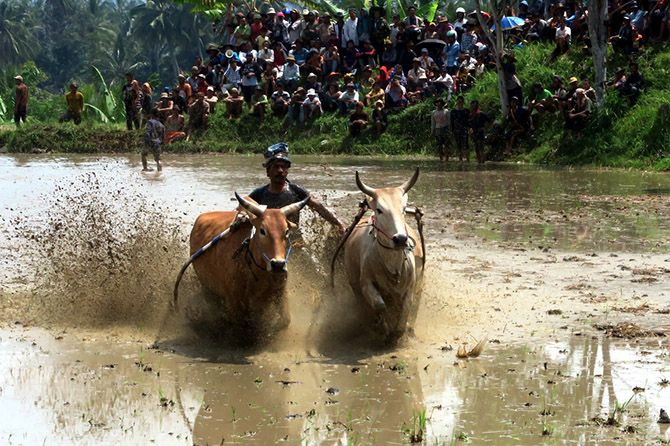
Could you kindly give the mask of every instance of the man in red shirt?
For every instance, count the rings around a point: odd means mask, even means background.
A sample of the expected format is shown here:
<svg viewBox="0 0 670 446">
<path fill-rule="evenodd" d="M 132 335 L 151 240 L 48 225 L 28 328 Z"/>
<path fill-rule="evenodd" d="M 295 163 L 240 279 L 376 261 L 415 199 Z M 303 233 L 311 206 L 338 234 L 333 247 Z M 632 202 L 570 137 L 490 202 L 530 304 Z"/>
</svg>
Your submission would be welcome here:
<svg viewBox="0 0 670 446">
<path fill-rule="evenodd" d="M 27 86 L 23 83 L 23 79 L 21 75 L 13 77 L 15 81 L 16 87 L 16 95 L 14 111 L 14 120 L 17 127 L 20 127 L 20 121 L 26 122 L 27 110 L 27 106 L 28 102 L 29 94 Z"/>
</svg>

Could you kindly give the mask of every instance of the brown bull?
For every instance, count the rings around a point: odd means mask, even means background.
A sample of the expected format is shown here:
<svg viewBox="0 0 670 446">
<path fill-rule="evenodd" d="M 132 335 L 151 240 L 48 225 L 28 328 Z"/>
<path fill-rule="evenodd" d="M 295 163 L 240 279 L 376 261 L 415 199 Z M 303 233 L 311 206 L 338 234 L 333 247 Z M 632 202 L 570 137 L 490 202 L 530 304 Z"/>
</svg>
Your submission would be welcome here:
<svg viewBox="0 0 670 446">
<path fill-rule="evenodd" d="M 419 175 L 418 168 L 412 178 L 399 187 L 374 189 L 364 184 L 356 171 L 356 181 L 359 189 L 369 197 L 369 205 L 374 213 L 367 224 L 356 227 L 345 244 L 344 263 L 349 282 L 355 294 L 364 300 L 372 316 L 376 318 L 381 333 L 389 341 L 397 341 L 405 332 L 408 325 L 412 323 L 417 311 L 421 281 L 423 276 L 424 253 L 414 230 L 407 226 L 405 219 L 405 209 L 407 205 L 407 193 L 415 184 Z"/>
<path fill-rule="evenodd" d="M 265 331 L 270 334 L 278 332 L 287 326 L 290 321 L 285 299 L 287 262 L 291 247 L 288 230 L 295 224 L 288 221 L 287 217 L 301 210 L 310 198 L 278 209 L 264 209 L 252 201 L 242 198 L 236 193 L 236 197 L 242 208 L 248 212 L 250 219 L 228 234 L 200 256 L 193 263 L 198 278 L 203 286 L 214 295 L 222 309 L 226 320 L 232 324 Z M 202 214 L 197 218 L 190 236 L 190 250 L 192 255 L 233 223 L 238 211 L 214 212 Z"/>
</svg>

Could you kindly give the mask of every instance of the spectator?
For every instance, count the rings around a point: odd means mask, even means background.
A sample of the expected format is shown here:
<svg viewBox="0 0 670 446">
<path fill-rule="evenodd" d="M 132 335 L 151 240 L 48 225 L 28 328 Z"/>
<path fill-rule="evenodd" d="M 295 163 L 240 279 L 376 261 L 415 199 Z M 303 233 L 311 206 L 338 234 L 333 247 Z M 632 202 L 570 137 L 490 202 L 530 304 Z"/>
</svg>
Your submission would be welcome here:
<svg viewBox="0 0 670 446">
<path fill-rule="evenodd" d="M 374 123 L 377 136 L 378 138 L 382 132 L 386 129 L 387 125 L 387 115 L 386 111 L 384 107 L 384 102 L 381 100 L 377 100 L 374 105 L 374 108 L 372 114 L 372 122 Z"/>
<path fill-rule="evenodd" d="M 390 28 L 385 18 L 383 17 L 384 13 L 383 9 L 379 7 L 372 7 L 371 12 L 373 19 L 371 34 L 370 39 L 378 57 L 381 57 L 385 47 L 384 43 L 390 34 Z"/>
<path fill-rule="evenodd" d="M 200 56 L 196 56 L 195 59 L 195 65 L 193 66 L 197 67 L 198 73 L 199 74 L 201 74 L 206 75 L 208 71 L 207 66 L 204 65 L 203 60 Z"/>
<path fill-rule="evenodd" d="M 207 82 L 206 81 L 206 76 L 202 74 L 199 74 L 197 78 L 197 84 L 196 93 L 200 92 L 202 93 L 206 93 L 208 86 Z"/>
<path fill-rule="evenodd" d="M 207 89 L 205 96 L 205 100 L 209 105 L 210 110 L 210 114 L 214 114 L 216 110 L 216 106 L 218 102 L 218 98 L 215 94 L 214 91 L 214 87 L 210 86 Z"/>
<path fill-rule="evenodd" d="M 172 108 L 169 116 L 165 119 L 164 123 L 165 129 L 165 137 L 164 144 L 167 145 L 173 142 L 178 141 L 186 137 L 184 130 L 185 121 L 183 116 L 178 108 Z"/>
<path fill-rule="evenodd" d="M 446 92 L 447 94 L 447 99 L 451 99 L 451 97 L 455 89 L 455 83 L 453 78 L 448 73 L 446 67 L 442 67 L 439 75 L 433 81 L 434 86 L 437 94 L 441 96 Z"/>
<path fill-rule="evenodd" d="M 60 123 L 67 122 L 71 120 L 77 125 L 81 124 L 84 101 L 84 97 L 82 93 L 78 91 L 78 85 L 75 81 L 70 84 L 70 92 L 65 95 L 67 108 L 66 112 L 59 120 Z"/>
<path fill-rule="evenodd" d="M 246 19 L 243 14 L 238 14 L 238 25 L 234 31 L 234 35 L 237 48 L 239 49 L 245 44 L 251 41 L 251 27 L 247 23 Z"/>
<path fill-rule="evenodd" d="M 465 52 L 471 56 L 475 55 L 476 44 L 478 40 L 477 34 L 475 33 L 473 24 L 467 23 L 465 25 L 464 32 L 461 38 L 460 49 L 461 52 Z"/>
<path fill-rule="evenodd" d="M 165 139 L 165 129 L 162 123 L 158 119 L 158 113 L 156 109 L 151 109 L 149 116 L 149 120 L 147 123 L 143 149 L 141 153 L 143 169 L 143 171 L 149 171 L 147 160 L 147 156 L 151 150 L 157 165 L 157 171 L 162 171 L 161 154 L 163 142 Z"/>
<path fill-rule="evenodd" d="M 528 110 L 532 113 L 533 110 L 536 110 L 539 114 L 543 114 L 546 111 L 552 112 L 551 111 L 555 110 L 551 92 L 543 87 L 542 82 L 536 82 L 533 87 L 533 90 L 531 94 L 528 99 Z"/>
<path fill-rule="evenodd" d="M 239 89 L 242 79 L 238 63 L 236 59 L 232 58 L 229 62 L 229 66 L 224 74 L 224 82 L 223 88 L 229 91 L 233 88 L 237 88 Z"/>
<path fill-rule="evenodd" d="M 630 74 L 626 78 L 623 86 L 620 90 L 620 95 L 627 98 L 633 103 L 636 101 L 639 95 L 644 83 L 644 78 L 641 72 L 640 74 L 638 63 L 632 61 L 629 65 Z"/>
<path fill-rule="evenodd" d="M 529 30 L 528 35 L 528 39 L 532 41 L 537 41 L 542 40 L 546 37 L 547 33 L 547 22 L 540 17 L 539 13 L 535 12 L 532 17 L 532 24 Z"/>
<path fill-rule="evenodd" d="M 285 91 L 283 85 L 279 84 L 277 86 L 277 90 L 272 94 L 270 99 L 271 103 L 271 108 L 274 114 L 281 117 L 285 116 L 288 111 L 288 108 L 291 101 L 291 97 L 289 93 Z"/>
<path fill-rule="evenodd" d="M 299 79 L 299 68 L 293 55 L 288 56 L 286 65 L 284 65 L 283 70 L 283 74 L 280 81 L 285 88 L 290 92 L 294 91 L 297 86 Z"/>
<path fill-rule="evenodd" d="M 508 119 L 511 124 L 511 129 L 506 133 L 507 145 L 504 155 L 511 155 L 516 139 L 530 130 L 531 132 L 534 128 L 531 112 L 526 108 L 519 105 L 520 101 L 518 97 L 512 97 L 510 101 L 510 109 Z"/>
<path fill-rule="evenodd" d="M 212 43 L 207 46 L 206 52 L 209 56 L 208 66 L 213 68 L 217 65 L 219 65 L 223 62 L 222 60 L 222 56 L 219 52 L 217 45 Z"/>
<path fill-rule="evenodd" d="M 180 108 L 174 106 L 174 102 L 170 98 L 169 94 L 166 92 L 162 92 L 160 96 L 160 101 L 156 105 L 158 113 L 159 119 L 163 124 L 172 112 L 173 108 L 177 108 L 178 111 Z"/>
<path fill-rule="evenodd" d="M 397 63 L 398 59 L 398 54 L 390 39 L 386 39 L 384 42 L 384 50 L 381 54 L 381 58 L 380 62 L 381 66 L 389 69 L 393 67 Z"/>
<path fill-rule="evenodd" d="M 471 101 L 470 123 L 470 132 L 475 149 L 478 164 L 482 165 L 486 162 L 485 149 L 485 143 L 486 139 L 485 132 L 485 128 L 491 119 L 479 109 L 479 102 L 476 100 Z"/>
<path fill-rule="evenodd" d="M 309 54 L 305 64 L 303 65 L 302 70 L 303 74 L 312 74 L 318 77 L 316 78 L 321 78 L 322 74 L 323 60 L 321 53 L 315 49 L 309 50 Z"/>
<path fill-rule="evenodd" d="M 304 42 L 302 38 L 298 38 L 295 42 L 295 48 L 289 51 L 289 56 L 293 56 L 297 65 L 301 68 L 305 63 L 309 55 L 309 51 L 304 48 Z"/>
<path fill-rule="evenodd" d="M 552 99 L 555 107 L 558 108 L 560 102 L 564 101 L 567 95 L 567 91 L 563 85 L 563 78 L 559 75 L 554 75 L 552 78 L 552 86 L 551 90 L 552 94 Z"/>
<path fill-rule="evenodd" d="M 343 72 L 348 73 L 355 72 L 358 62 L 358 58 L 359 52 L 355 45 L 354 40 L 348 40 L 346 46 L 346 47 L 342 55 L 342 64 Z"/>
<path fill-rule="evenodd" d="M 609 40 L 615 52 L 622 52 L 626 54 L 630 54 L 633 50 L 633 29 L 631 23 L 631 18 L 627 15 L 623 17 L 623 21 L 621 26 L 616 36 L 612 36 Z"/>
<path fill-rule="evenodd" d="M 458 152 L 459 162 L 462 162 L 464 157 L 465 157 L 469 163 L 469 155 L 468 134 L 470 126 L 470 111 L 464 107 L 464 97 L 460 95 L 457 99 L 457 108 L 451 111 L 451 129 L 454 135 Z"/>
<path fill-rule="evenodd" d="M 470 71 L 467 66 L 462 66 L 459 70 L 457 77 L 454 79 L 457 89 L 458 93 L 463 93 L 473 87 L 476 81 L 476 79 L 470 73 Z"/>
<path fill-rule="evenodd" d="M 395 109 L 400 109 L 406 107 L 408 103 L 406 96 L 406 89 L 401 84 L 399 76 L 394 76 L 391 81 L 388 85 L 386 89 L 386 103 L 388 108 Z"/>
<path fill-rule="evenodd" d="M 209 105 L 204 99 L 205 97 L 204 93 L 199 92 L 196 96 L 196 100 L 189 108 L 189 119 L 186 131 L 186 141 L 189 141 L 193 131 L 203 129 L 207 127 L 210 112 Z"/>
<path fill-rule="evenodd" d="M 258 52 L 257 57 L 259 63 L 264 70 L 267 65 L 274 66 L 274 51 L 270 47 L 270 42 L 266 40 L 262 45 L 262 49 Z"/>
<path fill-rule="evenodd" d="M 256 12 L 253 16 L 253 21 L 250 25 L 250 32 L 251 30 L 250 38 L 251 42 L 257 42 L 258 37 L 261 36 L 262 31 L 264 27 L 261 20 L 261 15 Z"/>
<path fill-rule="evenodd" d="M 626 82 L 625 70 L 620 67 L 616 69 L 614 78 L 606 83 L 606 90 L 617 90 L 622 89 Z"/>
<path fill-rule="evenodd" d="M 141 126 L 145 126 L 148 121 L 149 113 L 154 106 L 152 95 L 152 89 L 149 83 L 142 83 L 141 92 L 141 103 L 140 107 L 142 119 Z M 82 97 L 82 110 L 83 108 L 83 95 Z"/>
<path fill-rule="evenodd" d="M 416 7 L 412 5 L 408 9 L 408 14 L 405 18 L 403 22 L 407 29 L 413 30 L 413 34 L 417 34 L 417 39 L 421 29 L 423 26 L 423 20 L 416 16 Z"/>
<path fill-rule="evenodd" d="M 292 96 L 291 101 L 289 105 L 289 109 L 288 118 L 290 123 L 293 123 L 294 121 L 303 122 L 304 120 L 304 115 L 302 106 L 305 99 L 306 93 L 303 87 L 298 87 L 295 92 Z"/>
<path fill-rule="evenodd" d="M 337 83 L 331 83 L 328 85 L 328 89 L 324 95 L 323 105 L 323 109 L 328 112 L 333 112 L 339 110 L 339 99 L 342 93 L 338 88 Z"/>
<path fill-rule="evenodd" d="M 337 45 L 333 44 L 330 44 L 327 51 L 323 54 L 323 62 L 322 73 L 325 74 L 336 72 L 338 69 L 340 56 L 338 52 Z"/>
<path fill-rule="evenodd" d="M 263 88 L 259 83 L 255 89 L 255 91 L 251 99 L 252 109 L 251 115 L 259 118 L 259 125 L 262 124 L 269 104 L 267 97 L 264 93 Z"/>
<path fill-rule="evenodd" d="M 351 114 L 349 118 L 350 121 L 349 126 L 349 132 L 351 136 L 356 136 L 360 134 L 362 130 L 366 128 L 369 121 L 369 117 L 368 113 L 363 110 L 364 104 L 360 101 L 355 104 L 355 110 Z"/>
<path fill-rule="evenodd" d="M 289 42 L 291 44 L 295 43 L 301 36 L 304 27 L 304 23 L 297 9 L 293 9 L 290 14 L 291 22 L 288 28 Z"/>
<path fill-rule="evenodd" d="M 564 18 L 560 20 L 558 28 L 556 30 L 555 40 L 556 44 L 556 48 L 554 52 L 555 55 L 559 55 L 564 54 L 569 51 L 571 43 L 572 36 L 571 35 L 571 28 L 566 25 L 566 21 Z"/>
<path fill-rule="evenodd" d="M 288 23 L 284 20 L 285 18 L 283 12 L 276 13 L 276 19 L 274 29 L 272 33 L 272 40 L 275 44 L 275 50 L 278 43 L 283 47 L 289 44 L 289 40 Z"/>
<path fill-rule="evenodd" d="M 133 123 L 136 129 L 140 129 L 140 120 L 138 114 L 137 102 L 139 99 L 139 89 L 134 89 L 134 81 L 132 73 L 128 72 L 125 76 L 127 81 L 122 90 L 123 99 L 125 108 L 127 130 L 133 130 Z M 17 81 L 17 105 L 19 102 L 19 88 L 22 83 Z M 27 87 L 25 87 L 26 95 L 26 104 L 27 102 Z M 15 120 L 18 128 L 18 122 L 15 116 Z M 23 119 L 25 123 L 25 111 Z"/>
<path fill-rule="evenodd" d="M 353 42 L 353 47 L 358 47 L 359 43 L 359 38 L 357 30 L 358 22 L 358 15 L 355 9 L 349 9 L 349 19 L 345 22 L 343 27 L 342 32 L 341 40 L 349 45 L 349 41 Z"/>
<path fill-rule="evenodd" d="M 359 93 L 355 89 L 355 84 L 351 83 L 346 84 L 346 89 L 344 93 L 342 93 L 338 99 L 338 103 L 340 114 L 344 115 L 348 113 L 349 111 L 354 109 L 359 101 Z"/>
<path fill-rule="evenodd" d="M 326 43 L 331 38 L 331 34 L 335 33 L 335 29 L 331 21 L 331 15 L 326 11 L 321 17 L 321 19 L 316 27 L 316 33 L 319 39 L 322 43 Z"/>
<path fill-rule="evenodd" d="M 374 104 L 378 101 L 382 101 L 382 105 L 385 103 L 385 92 L 382 86 L 380 81 L 375 80 L 369 93 L 365 95 L 366 102 L 368 106 L 372 106 Z"/>
<path fill-rule="evenodd" d="M 178 74 L 178 84 L 176 88 L 176 96 L 175 103 L 181 110 L 185 110 L 192 102 L 192 89 L 190 85 L 186 81 L 186 77 L 182 74 Z"/>
<path fill-rule="evenodd" d="M 432 57 L 430 57 L 428 49 L 424 47 L 421 51 L 421 57 L 419 58 L 420 62 L 422 68 L 427 71 L 435 62 Z"/>
<path fill-rule="evenodd" d="M 407 74 L 407 86 L 410 91 L 414 91 L 418 88 L 419 82 L 419 78 L 426 75 L 425 70 L 421 67 L 421 63 L 420 59 L 416 58 L 413 61 L 413 67 Z"/>
<path fill-rule="evenodd" d="M 261 75 L 261 71 L 260 67 L 253 59 L 253 55 L 247 52 L 246 57 L 246 61 L 240 69 L 240 73 L 242 80 L 242 89 L 244 98 L 248 108 L 252 110 L 252 104 L 251 99 L 259 82 Z"/>
<path fill-rule="evenodd" d="M 581 132 L 586 125 L 588 120 L 588 115 L 590 114 L 592 107 L 592 102 L 586 95 L 584 89 L 578 88 L 575 94 L 575 104 L 566 117 L 566 128 L 572 131 L 577 139 L 581 138 Z"/>
<path fill-rule="evenodd" d="M 357 55 L 358 63 L 361 68 L 370 67 L 370 73 L 371 75 L 372 68 L 376 67 L 377 55 L 375 50 L 372 45 L 370 40 L 363 40 L 363 47 Z"/>
<path fill-rule="evenodd" d="M 225 77 L 222 65 L 218 63 L 208 75 L 207 74 L 206 80 L 207 84 L 214 87 L 215 92 L 221 91 L 225 80 Z"/>
<path fill-rule="evenodd" d="M 448 74 L 453 75 L 457 74 L 458 66 L 458 58 L 460 54 L 460 46 L 456 38 L 456 32 L 452 30 L 447 33 L 447 44 L 444 49 L 443 54 L 445 58 L 445 65 L 447 69 Z"/>
<path fill-rule="evenodd" d="M 232 87 L 230 90 L 230 96 L 224 100 L 226 107 L 226 114 L 228 115 L 228 119 L 231 120 L 238 117 L 242 114 L 243 98 L 239 96 L 239 91 L 237 87 Z"/>
<path fill-rule="evenodd" d="M 436 141 L 439 158 L 441 162 L 449 159 L 449 137 L 451 122 L 451 117 L 448 109 L 444 108 L 445 102 L 443 98 L 439 97 L 434 100 L 436 108 L 431 114 L 431 134 L 435 137 Z"/>
<path fill-rule="evenodd" d="M 198 85 L 198 81 L 199 69 L 198 67 L 194 65 L 191 69 L 191 75 L 187 78 L 186 82 L 188 83 L 191 88 L 192 96 L 195 96 L 197 92 Z"/>
<path fill-rule="evenodd" d="M 307 92 L 307 97 L 303 103 L 303 112 L 305 121 L 309 121 L 314 120 L 322 116 L 322 110 L 321 103 L 318 96 L 317 92 L 313 89 L 309 89 Z"/>
<path fill-rule="evenodd" d="M 591 99 L 592 103 L 596 101 L 596 96 L 595 91 L 592 85 L 590 80 L 588 78 L 584 78 L 583 80 L 582 78 L 582 87 L 585 91 L 586 96 L 590 99 Z"/>
</svg>

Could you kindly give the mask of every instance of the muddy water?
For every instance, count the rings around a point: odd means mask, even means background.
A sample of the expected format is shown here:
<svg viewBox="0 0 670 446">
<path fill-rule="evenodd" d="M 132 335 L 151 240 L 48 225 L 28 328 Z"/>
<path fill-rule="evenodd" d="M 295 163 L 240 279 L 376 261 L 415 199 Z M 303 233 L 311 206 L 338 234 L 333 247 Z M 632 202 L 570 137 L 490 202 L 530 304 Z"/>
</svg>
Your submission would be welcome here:
<svg viewBox="0 0 670 446">
<path fill-rule="evenodd" d="M 469 440 L 473 444 L 653 444 L 670 435 L 656 420 L 669 395 L 664 378 L 670 378 L 667 338 L 653 336 L 667 329 L 668 227 L 670 179 L 666 175 L 619 171 L 547 170 L 517 166 L 492 166 L 484 170 L 445 168 L 428 161 L 295 157 L 291 176 L 349 219 L 357 209 L 353 170 L 359 170 L 367 184 L 378 186 L 402 183 L 419 164 L 423 175 L 409 199 L 426 210 L 429 258 L 422 304 L 413 337 L 391 351 L 377 349 L 349 319 L 350 297 L 341 282 L 331 290 L 309 262 L 291 264 L 291 327 L 270 345 L 250 351 L 221 346 L 227 341 L 211 336 L 200 319 L 183 315 L 200 309 L 194 277 L 185 278 L 183 313 L 173 317 L 167 309 L 173 277 L 186 255 L 185 235 L 199 212 L 232 208 L 232 190 L 247 192 L 265 181 L 258 156 L 207 156 L 171 157 L 163 175 L 138 173 L 138 160 L 125 157 L 0 157 L 0 176 L 3 235 L 0 239 L 3 279 L 0 290 L 4 327 L 0 335 L 0 443 L 5 444 L 276 444 L 406 444 L 419 433 L 426 444 L 450 444 Z M 323 269 L 325 229 L 304 214 L 306 249 Z M 461 343 L 471 347 L 485 335 L 490 340 L 482 356 L 461 361 L 454 354 Z M 620 324 L 639 329 L 633 339 L 614 338 L 594 326 Z M 427 420 L 424 427 L 417 419 L 424 410 Z"/>
</svg>

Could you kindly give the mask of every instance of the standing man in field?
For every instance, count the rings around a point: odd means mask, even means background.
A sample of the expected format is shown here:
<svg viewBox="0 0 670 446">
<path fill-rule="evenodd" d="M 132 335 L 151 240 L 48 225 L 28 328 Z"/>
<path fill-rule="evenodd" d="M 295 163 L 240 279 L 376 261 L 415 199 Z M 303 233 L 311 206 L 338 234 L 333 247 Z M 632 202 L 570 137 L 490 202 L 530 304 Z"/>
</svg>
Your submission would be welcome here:
<svg viewBox="0 0 670 446">
<path fill-rule="evenodd" d="M 23 77 L 19 75 L 14 77 L 15 82 L 16 86 L 16 94 L 14 112 L 14 120 L 17 128 L 21 127 L 20 126 L 20 122 L 22 121 L 26 124 L 27 111 L 27 107 L 29 95 L 28 88 L 23 82 Z"/>
<path fill-rule="evenodd" d="M 139 96 L 137 91 L 133 87 L 133 81 L 134 79 L 132 73 L 128 72 L 125 76 L 127 81 L 122 90 L 122 94 L 125 107 L 126 119 L 126 125 L 128 130 L 133 130 L 133 123 L 136 129 L 140 129 L 140 121 L 136 104 Z"/>
<path fill-rule="evenodd" d="M 73 120 L 76 126 L 81 123 L 84 103 L 84 98 L 82 93 L 78 91 L 78 85 L 75 81 L 70 84 L 70 92 L 65 95 L 67 107 L 67 111 L 59 120 L 60 123 L 67 122 Z"/>
<path fill-rule="evenodd" d="M 162 146 L 165 139 L 165 128 L 158 118 L 158 110 L 154 107 L 149 113 L 149 120 L 147 123 L 144 144 L 144 148 L 141 153 L 142 159 L 143 171 L 149 171 L 147 160 L 147 157 L 150 151 L 151 151 L 157 164 L 157 171 L 162 171 L 162 165 L 161 158 Z"/>
</svg>

